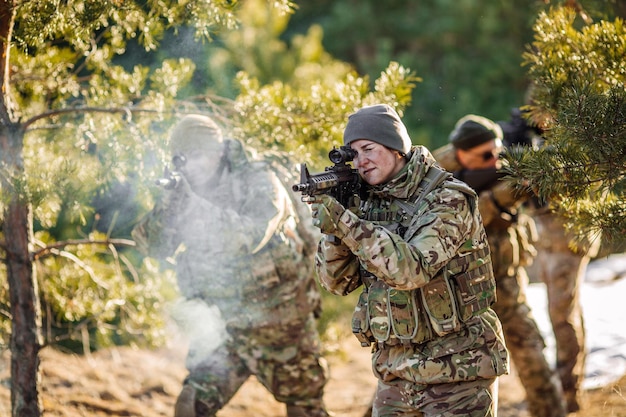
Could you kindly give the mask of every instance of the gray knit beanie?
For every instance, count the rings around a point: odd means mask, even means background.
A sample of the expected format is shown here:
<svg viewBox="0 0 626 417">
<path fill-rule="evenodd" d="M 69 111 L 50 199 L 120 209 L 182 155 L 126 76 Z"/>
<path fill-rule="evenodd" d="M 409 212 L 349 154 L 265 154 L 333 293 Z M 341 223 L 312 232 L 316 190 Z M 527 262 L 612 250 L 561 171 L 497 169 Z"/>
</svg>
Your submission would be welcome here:
<svg viewBox="0 0 626 417">
<path fill-rule="evenodd" d="M 406 128 L 396 111 L 391 106 L 384 104 L 378 104 L 364 107 L 349 116 L 347 125 L 345 129 L 343 137 L 344 145 L 348 145 L 355 140 L 366 139 L 383 145 L 387 147 L 398 151 L 404 154 L 408 154 L 411 148 L 411 141 Z"/>
<path fill-rule="evenodd" d="M 468 150 L 491 140 L 497 139 L 502 140 L 503 136 L 501 127 L 496 123 L 487 118 L 471 114 L 469 114 L 460 119 L 456 124 L 454 129 L 449 136 L 450 143 L 457 149 Z"/>
</svg>

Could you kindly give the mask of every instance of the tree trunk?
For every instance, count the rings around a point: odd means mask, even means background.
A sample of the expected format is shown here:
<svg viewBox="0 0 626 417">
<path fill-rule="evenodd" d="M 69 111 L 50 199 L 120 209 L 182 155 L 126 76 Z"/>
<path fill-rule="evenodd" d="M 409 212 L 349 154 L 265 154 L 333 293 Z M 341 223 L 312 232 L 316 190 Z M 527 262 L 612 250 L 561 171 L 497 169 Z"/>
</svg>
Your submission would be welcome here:
<svg viewBox="0 0 626 417">
<path fill-rule="evenodd" d="M 17 4 L 17 0 L 0 0 L 0 163 L 3 173 L 0 177 L 0 189 L 5 203 L 2 229 L 4 240 L 5 261 L 8 280 L 12 326 L 10 343 L 11 357 L 11 404 L 13 417 L 39 417 L 42 409 L 38 393 L 39 377 L 39 351 L 41 347 L 39 302 L 36 276 L 30 253 L 32 230 L 32 221 L 26 186 L 24 181 L 23 148 L 23 127 L 14 122 L 9 87 L 9 59 L 11 38 Z"/>
<path fill-rule="evenodd" d="M 41 413 L 41 406 L 38 391 L 38 387 L 40 379 L 39 368 L 39 351 L 41 346 L 40 329 L 40 318 L 37 285 L 29 248 L 31 223 L 29 206 L 15 197 L 5 212 L 4 230 L 7 244 L 7 252 L 6 261 L 10 298 L 12 321 L 12 328 L 10 344 L 11 354 L 11 404 L 13 417 L 39 417 Z"/>
</svg>

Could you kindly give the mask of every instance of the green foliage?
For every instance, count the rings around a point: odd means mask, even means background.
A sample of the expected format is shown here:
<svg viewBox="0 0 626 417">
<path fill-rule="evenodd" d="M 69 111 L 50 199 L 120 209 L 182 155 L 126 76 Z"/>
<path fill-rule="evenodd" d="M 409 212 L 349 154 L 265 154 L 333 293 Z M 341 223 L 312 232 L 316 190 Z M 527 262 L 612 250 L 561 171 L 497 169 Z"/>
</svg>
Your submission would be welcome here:
<svg viewBox="0 0 626 417">
<path fill-rule="evenodd" d="M 303 31 L 313 23 L 320 24 L 324 31 L 324 47 L 337 58 L 353 63 L 358 73 L 368 75 L 372 80 L 393 60 L 423 76 L 423 83 L 413 93 L 411 107 L 406 110 L 405 120 L 413 142 L 435 148 L 445 144 L 456 120 L 467 113 L 482 114 L 496 120 L 508 119 L 511 108 L 522 104 L 527 85 L 521 64 L 524 45 L 532 40 L 531 23 L 536 13 L 532 5 L 497 0 L 463 1 L 439 0 L 426 2 L 417 0 L 399 0 L 384 2 L 374 0 L 303 2 L 291 20 L 286 36 Z"/>
<path fill-rule="evenodd" d="M 256 149 L 273 150 L 281 150 L 298 156 L 299 160 L 319 169 L 328 164 L 327 156 L 330 149 L 341 144 L 343 132 L 348 115 L 364 105 L 383 102 L 395 106 L 401 116 L 410 102 L 412 89 L 419 80 L 410 70 L 392 62 L 374 83 L 375 89 L 370 91 L 368 77 L 359 77 L 353 73 L 346 74 L 342 79 L 332 82 L 310 80 L 310 84 L 302 83 L 287 84 L 277 81 L 269 85 L 261 86 L 258 80 L 242 72 L 238 77 L 241 87 L 241 93 L 237 98 L 235 104 L 236 113 L 234 135 L 241 138 Z"/>
<path fill-rule="evenodd" d="M 530 113 L 531 120 L 545 128 L 546 145 L 538 150 L 514 152 L 509 155 L 510 173 L 518 176 L 517 185 L 532 188 L 542 197 L 553 202 L 570 221 L 570 227 L 581 233 L 601 233 L 607 241 L 623 242 L 626 229 L 626 201 L 624 194 L 626 167 L 626 87 L 626 33 L 623 20 L 617 18 L 614 22 L 602 21 L 587 25 L 577 21 L 575 13 L 571 9 L 559 8 L 540 15 L 535 26 L 535 40 L 524 56 L 529 75 L 534 83 Z"/>
<path fill-rule="evenodd" d="M 99 348 L 116 344 L 137 344 L 152 346 L 162 343 L 165 317 L 162 313 L 167 302 L 177 292 L 172 272 L 158 270 L 158 266 L 148 259 L 144 259 L 139 268 L 135 269 L 133 260 L 128 257 L 128 252 L 118 251 L 112 245 L 78 244 L 51 251 L 51 256 L 43 256 L 39 263 L 41 275 L 40 286 L 44 316 L 44 326 L 47 343 L 69 347 L 80 345 L 80 350 L 88 351 L 93 347 Z M 35 244 L 43 246 L 54 243 L 46 232 L 39 232 L 35 238 Z M 94 233 L 88 237 L 93 241 L 105 241 L 105 235 Z M 48 278 L 54 274 L 56 279 Z"/>
<path fill-rule="evenodd" d="M 204 55 L 200 70 L 205 72 L 206 76 L 201 85 L 210 92 L 222 96 L 233 98 L 240 92 L 234 79 L 237 72 L 242 71 L 259 81 L 260 85 L 266 85 L 277 81 L 296 86 L 303 83 L 309 84 L 316 79 L 328 84 L 343 77 L 352 68 L 347 64 L 335 59 L 324 50 L 322 43 L 322 30 L 317 24 L 307 28 L 306 33 L 296 35 L 287 41 L 280 39 L 292 15 L 281 14 L 271 8 L 262 0 L 248 0 L 237 15 L 241 23 L 235 30 L 225 31 L 211 44 L 204 48 Z"/>
<path fill-rule="evenodd" d="M 114 343 L 158 344 L 163 323 L 162 306 L 176 294 L 170 271 L 162 271 L 127 248 L 114 246 L 111 239 L 126 237 L 140 210 L 151 205 L 155 190 L 154 179 L 162 175 L 164 163 L 169 157 L 165 152 L 166 133 L 176 111 L 205 111 L 213 104 L 206 102 L 181 102 L 184 87 L 191 79 L 196 67 L 190 59 L 163 59 L 153 68 L 137 62 L 117 62 L 116 58 L 126 53 L 129 41 L 135 42 L 146 51 L 154 51 L 167 30 L 188 22 L 196 39 L 209 39 L 219 29 L 235 27 L 239 2 L 202 0 L 166 1 L 89 0 L 85 1 L 34 0 L 17 2 L 14 30 L 6 65 L 11 71 L 0 98 L 9 111 L 2 122 L 0 165 L 2 223 L 9 203 L 17 202 L 31 208 L 33 225 L 24 225 L 24 238 L 28 237 L 36 253 L 20 255 L 34 259 L 44 318 L 46 343 L 59 344 L 79 350 L 97 348 Z M 0 345 L 6 345 L 10 334 L 9 282 L 6 265 L 13 260 L 6 255 L 7 238 L 0 229 Z M 292 4 L 286 0 L 270 2 L 284 13 L 291 11 Z M 86 244 L 95 239 L 106 243 Z"/>
</svg>

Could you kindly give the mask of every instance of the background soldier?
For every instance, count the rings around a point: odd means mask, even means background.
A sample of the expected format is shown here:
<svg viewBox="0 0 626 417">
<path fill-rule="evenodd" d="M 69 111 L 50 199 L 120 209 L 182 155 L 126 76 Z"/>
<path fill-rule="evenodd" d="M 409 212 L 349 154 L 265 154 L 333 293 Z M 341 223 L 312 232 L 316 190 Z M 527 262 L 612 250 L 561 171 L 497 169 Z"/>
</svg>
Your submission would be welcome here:
<svg viewBox="0 0 626 417">
<path fill-rule="evenodd" d="M 586 352 L 585 343 L 585 331 L 580 296 L 580 287 L 584 279 L 586 268 L 591 258 L 597 255 L 601 241 L 599 237 L 586 239 L 576 239 L 565 230 L 562 217 L 552 211 L 548 202 L 542 204 L 534 197 L 528 203 L 528 213 L 534 218 L 539 236 L 549 236 L 549 239 L 539 239 L 535 244 L 537 254 L 532 264 L 526 268 L 532 282 L 543 281 L 546 285 L 549 315 L 556 342 L 556 369 L 560 379 L 568 413 L 579 411 L 581 404 L 581 384 L 584 378 Z M 519 145 L 536 147 L 543 146 L 542 129 L 534 123 L 528 123 L 519 107 L 511 110 L 511 120 L 498 122 L 503 131 L 505 146 Z"/>
<path fill-rule="evenodd" d="M 521 205 L 529 199 L 528 195 L 515 192 L 505 181 L 499 181 L 499 155 L 503 150 L 503 136 L 501 127 L 489 119 L 474 115 L 467 115 L 459 120 L 450 135 L 450 145 L 435 152 L 435 156 L 447 170 L 453 171 L 456 177 L 468 183 L 479 195 L 479 207 L 492 251 L 492 262 L 497 285 L 497 301 L 493 307 L 502 322 L 506 342 L 518 375 L 526 391 L 529 412 L 535 417 L 560 417 L 565 415 L 561 387 L 543 353 L 545 343 L 526 300 L 525 288 L 529 280 L 524 267 L 531 263 L 536 251 L 532 244 L 536 233 L 532 219 L 520 212 Z"/>
<path fill-rule="evenodd" d="M 556 342 L 556 369 L 560 379 L 568 413 L 580 411 L 582 396 L 581 386 L 584 376 L 586 352 L 585 343 L 585 331 L 580 296 L 580 288 L 585 276 L 585 272 L 591 256 L 597 254 L 600 240 L 574 243 L 573 238 L 565 230 L 562 218 L 550 210 L 549 206 L 540 206 L 532 214 L 537 226 L 538 235 L 550 238 L 541 239 L 536 243 L 537 255 L 532 265 L 528 267 L 529 276 L 546 284 L 549 315 Z"/>
<path fill-rule="evenodd" d="M 219 338 L 219 331 L 202 338 L 191 335 L 186 365 L 189 371 L 176 404 L 175 417 L 213 417 L 233 396 L 250 375 L 254 375 L 279 401 L 287 404 L 287 417 L 327 417 L 322 397 L 328 374 L 320 350 L 319 338 L 313 314 L 319 309 L 320 298 L 311 272 L 315 243 L 303 238 L 308 232 L 298 217 L 292 193 L 283 186 L 268 163 L 249 161 L 240 142 L 223 139 L 221 131 L 213 120 L 206 116 L 192 115 L 183 118 L 173 130 L 170 142 L 173 157 L 186 162 L 163 181 L 165 195 L 136 227 L 133 234 L 139 246 L 151 255 L 163 258 L 176 254 L 177 279 L 181 293 L 188 301 L 210 306 L 223 320 L 226 335 L 214 350 L 207 352 L 203 347 Z"/>
</svg>

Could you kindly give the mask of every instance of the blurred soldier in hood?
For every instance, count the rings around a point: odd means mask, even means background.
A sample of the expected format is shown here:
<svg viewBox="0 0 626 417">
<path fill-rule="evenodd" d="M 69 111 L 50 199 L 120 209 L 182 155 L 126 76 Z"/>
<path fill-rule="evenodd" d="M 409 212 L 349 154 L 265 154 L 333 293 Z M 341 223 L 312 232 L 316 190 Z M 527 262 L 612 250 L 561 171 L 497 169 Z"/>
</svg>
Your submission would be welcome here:
<svg viewBox="0 0 626 417">
<path fill-rule="evenodd" d="M 313 278 L 312 261 L 316 244 L 300 219 L 297 205 L 305 206 L 281 183 L 270 163 L 249 160 L 240 141 L 223 138 L 220 129 L 210 117 L 191 115 L 183 118 L 172 131 L 170 144 L 173 158 L 184 161 L 178 172 L 172 173 L 175 185 L 169 187 L 150 213 L 136 226 L 133 235 L 139 246 L 151 255 L 162 258 L 175 256 L 178 285 L 182 294 L 187 300 L 217 308 L 227 334 L 214 350 L 207 352 L 202 346 L 215 341 L 191 337 L 187 363 L 189 372 L 176 404 L 175 417 L 214 417 L 252 374 L 281 402 L 286 404 L 288 417 L 327 417 L 322 396 L 328 372 L 321 354 L 314 316 L 319 310 L 320 297 Z"/>
</svg>

